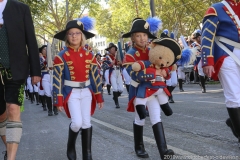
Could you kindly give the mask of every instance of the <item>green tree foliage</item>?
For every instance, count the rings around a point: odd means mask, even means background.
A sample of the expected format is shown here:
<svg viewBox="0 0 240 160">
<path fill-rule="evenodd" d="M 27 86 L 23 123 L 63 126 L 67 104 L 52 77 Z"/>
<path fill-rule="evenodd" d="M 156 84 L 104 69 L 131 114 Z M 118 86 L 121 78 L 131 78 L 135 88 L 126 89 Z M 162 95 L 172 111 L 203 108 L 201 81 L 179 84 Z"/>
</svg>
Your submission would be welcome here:
<svg viewBox="0 0 240 160">
<path fill-rule="evenodd" d="M 120 32 L 128 32 L 131 28 L 131 23 L 134 18 L 139 17 L 146 19 L 150 16 L 150 7 L 149 0 L 108 0 L 109 9 L 100 8 L 96 8 L 98 13 L 91 15 L 96 17 L 97 23 L 96 28 L 99 33 L 100 34 L 108 38 L 109 41 L 115 42 L 118 40 Z M 159 0 L 155 0 L 155 8 L 156 14 L 163 22 L 163 29 L 167 28 L 169 31 L 173 31 L 174 29 L 178 28 L 178 35 L 188 35 L 192 33 L 195 29 L 199 28 L 205 12 L 209 6 L 213 3 L 217 2 L 217 0 Z M 159 36 L 162 30 L 158 33 L 158 37 Z"/>
<path fill-rule="evenodd" d="M 39 39 L 43 39 L 46 42 L 51 42 L 54 35 L 58 32 L 64 29 L 67 23 L 66 2 L 65 0 L 20 0 L 23 2 L 29 5 L 31 9 L 34 23 L 35 27 L 36 35 Z M 93 13 L 94 13 L 95 8 L 98 7 L 99 0 L 67 0 L 69 1 L 68 6 L 68 20 L 72 20 L 83 16 L 84 12 L 88 11 L 88 10 Z"/>
<path fill-rule="evenodd" d="M 19 0 L 19 1 L 24 3 L 28 5 L 30 7 L 32 14 L 33 18 L 35 15 L 41 14 L 41 12 L 45 11 L 46 7 L 44 5 L 44 0 Z"/>
</svg>

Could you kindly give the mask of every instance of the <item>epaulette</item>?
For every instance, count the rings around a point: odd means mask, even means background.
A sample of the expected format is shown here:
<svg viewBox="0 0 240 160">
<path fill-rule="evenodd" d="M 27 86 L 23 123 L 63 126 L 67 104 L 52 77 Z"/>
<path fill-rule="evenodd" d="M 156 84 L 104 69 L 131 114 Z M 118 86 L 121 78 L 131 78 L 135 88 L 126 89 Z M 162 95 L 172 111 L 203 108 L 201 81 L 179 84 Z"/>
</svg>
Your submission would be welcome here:
<svg viewBox="0 0 240 160">
<path fill-rule="evenodd" d="M 127 55 L 128 54 L 134 55 L 137 50 L 136 49 L 132 47 L 132 48 L 127 51 Z"/>
<path fill-rule="evenodd" d="M 57 55 L 56 57 L 55 55 L 54 62 L 54 66 L 63 65 L 64 63 L 61 57 Z"/>
<path fill-rule="evenodd" d="M 67 47 L 65 48 L 61 51 L 59 53 L 56 57 L 55 55 L 54 62 L 54 66 L 59 65 L 65 64 L 64 63 L 62 59 L 63 53 L 64 55 L 67 50 L 68 50 Z"/>
<path fill-rule="evenodd" d="M 210 7 L 210 9 L 209 7 L 204 16 L 204 17 L 211 16 L 217 16 L 217 13 L 214 7 Z"/>
</svg>

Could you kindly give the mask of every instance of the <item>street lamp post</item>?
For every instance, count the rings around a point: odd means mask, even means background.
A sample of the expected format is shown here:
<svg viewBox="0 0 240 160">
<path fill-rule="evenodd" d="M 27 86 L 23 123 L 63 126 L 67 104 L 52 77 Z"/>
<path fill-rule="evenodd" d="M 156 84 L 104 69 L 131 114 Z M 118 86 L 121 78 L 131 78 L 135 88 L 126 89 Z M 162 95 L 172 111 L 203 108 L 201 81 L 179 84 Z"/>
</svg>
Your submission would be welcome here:
<svg viewBox="0 0 240 160">
<path fill-rule="evenodd" d="M 155 5 L 154 0 L 150 0 L 150 6 L 151 16 L 154 17 L 156 16 L 155 9 Z M 153 33 L 154 36 L 158 35 L 156 34 L 158 33 Z"/>
<path fill-rule="evenodd" d="M 155 9 L 155 5 L 154 0 L 150 0 L 150 7 L 151 15 L 152 17 L 156 16 Z"/>
</svg>

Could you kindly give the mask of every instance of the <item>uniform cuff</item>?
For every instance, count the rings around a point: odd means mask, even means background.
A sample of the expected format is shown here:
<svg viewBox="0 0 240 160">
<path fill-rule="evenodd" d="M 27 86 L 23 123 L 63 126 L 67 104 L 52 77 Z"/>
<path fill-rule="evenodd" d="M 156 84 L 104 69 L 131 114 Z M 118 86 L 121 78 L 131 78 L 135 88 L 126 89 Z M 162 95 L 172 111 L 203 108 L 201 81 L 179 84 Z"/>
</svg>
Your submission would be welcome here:
<svg viewBox="0 0 240 160">
<path fill-rule="evenodd" d="M 101 93 L 97 94 L 96 93 L 95 97 L 97 101 L 97 103 L 101 103 L 104 102 L 103 98 Z"/>
<path fill-rule="evenodd" d="M 152 75 L 148 77 L 147 75 L 147 79 L 155 79 L 156 77 L 156 69 L 154 68 L 146 68 L 146 74 L 148 75 Z"/>
<path fill-rule="evenodd" d="M 56 96 L 58 97 L 54 97 L 54 106 L 58 107 L 63 106 L 63 96 Z"/>
<path fill-rule="evenodd" d="M 212 55 L 211 57 L 207 57 L 205 61 L 204 59 L 202 63 L 204 64 L 202 64 L 203 68 L 205 66 L 214 66 L 214 58 Z"/>
</svg>

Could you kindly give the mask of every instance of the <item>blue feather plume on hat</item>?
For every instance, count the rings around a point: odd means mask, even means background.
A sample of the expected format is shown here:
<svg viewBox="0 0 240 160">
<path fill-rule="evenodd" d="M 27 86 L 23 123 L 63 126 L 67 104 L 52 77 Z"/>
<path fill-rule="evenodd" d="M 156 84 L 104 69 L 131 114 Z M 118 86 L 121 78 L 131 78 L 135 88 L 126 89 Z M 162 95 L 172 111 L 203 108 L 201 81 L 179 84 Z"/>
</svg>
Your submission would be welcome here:
<svg viewBox="0 0 240 160">
<path fill-rule="evenodd" d="M 164 29 L 163 32 L 163 34 L 164 32 L 167 36 L 169 32 L 168 29 Z"/>
<path fill-rule="evenodd" d="M 172 32 L 171 31 L 170 38 L 174 39 L 175 37 L 174 33 Z"/>
<path fill-rule="evenodd" d="M 154 16 L 156 17 L 149 17 L 146 21 L 149 23 L 150 27 L 150 32 L 153 33 L 157 33 L 162 27 L 162 19 L 161 21 L 158 17 Z"/>
<path fill-rule="evenodd" d="M 93 29 L 94 28 L 95 20 L 96 19 L 87 16 L 83 16 L 85 17 L 75 19 L 81 22 L 82 22 L 83 26 L 85 31 L 89 31 Z"/>
<path fill-rule="evenodd" d="M 192 52 L 190 48 L 186 48 L 182 50 L 181 58 L 178 60 L 178 64 L 182 65 L 183 66 L 188 64 L 190 60 L 190 58 L 192 54 Z"/>
</svg>

